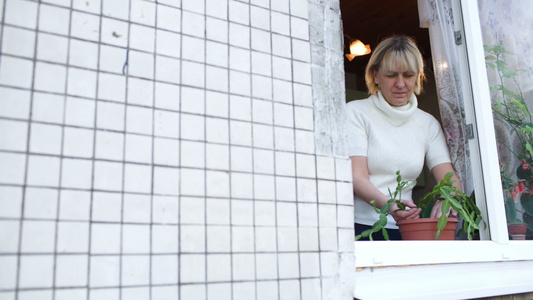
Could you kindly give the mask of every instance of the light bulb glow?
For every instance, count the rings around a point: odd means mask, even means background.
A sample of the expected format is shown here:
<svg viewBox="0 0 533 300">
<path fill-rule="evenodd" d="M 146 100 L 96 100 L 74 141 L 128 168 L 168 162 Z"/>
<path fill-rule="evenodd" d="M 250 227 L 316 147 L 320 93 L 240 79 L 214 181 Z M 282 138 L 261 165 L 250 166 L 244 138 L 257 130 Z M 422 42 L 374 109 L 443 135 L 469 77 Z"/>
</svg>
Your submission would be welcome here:
<svg viewBox="0 0 533 300">
<path fill-rule="evenodd" d="M 350 45 L 350 53 L 356 55 L 365 55 L 370 53 L 371 52 L 370 45 L 365 45 L 359 40 L 354 40 Z"/>
<path fill-rule="evenodd" d="M 371 52 L 370 45 L 365 45 L 359 40 L 355 40 L 350 43 L 350 53 L 345 55 L 349 60 L 349 61 L 353 60 L 354 57 L 368 54 Z"/>
</svg>

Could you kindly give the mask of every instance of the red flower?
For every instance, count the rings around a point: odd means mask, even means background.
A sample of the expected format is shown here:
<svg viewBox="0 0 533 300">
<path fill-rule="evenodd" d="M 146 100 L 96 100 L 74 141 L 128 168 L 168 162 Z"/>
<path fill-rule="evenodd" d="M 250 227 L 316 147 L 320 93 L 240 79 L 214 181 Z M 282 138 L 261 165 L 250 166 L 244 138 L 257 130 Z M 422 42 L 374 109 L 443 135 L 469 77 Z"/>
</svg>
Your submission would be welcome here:
<svg viewBox="0 0 533 300">
<path fill-rule="evenodd" d="M 519 196 L 521 193 L 519 186 L 514 186 L 513 188 L 516 195 Z"/>
</svg>

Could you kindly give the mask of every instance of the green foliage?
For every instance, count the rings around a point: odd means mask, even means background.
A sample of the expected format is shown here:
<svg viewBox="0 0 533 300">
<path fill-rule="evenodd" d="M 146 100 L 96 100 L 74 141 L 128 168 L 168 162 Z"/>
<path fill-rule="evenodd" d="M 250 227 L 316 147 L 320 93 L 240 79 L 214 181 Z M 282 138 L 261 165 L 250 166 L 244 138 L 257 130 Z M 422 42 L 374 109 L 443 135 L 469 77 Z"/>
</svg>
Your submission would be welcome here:
<svg viewBox="0 0 533 300">
<path fill-rule="evenodd" d="M 436 201 L 443 201 L 441 207 L 443 214 L 439 219 L 435 239 L 438 239 L 448 220 L 447 214 L 451 208 L 458 212 L 463 220 L 463 227 L 458 234 L 459 235 L 465 232 L 470 240 L 472 239 L 475 231 L 479 229 L 482 221 L 481 213 L 474 200 L 463 193 L 454 186 L 451 178 L 454 173 L 450 172 L 445 175 L 444 179 L 437 183 L 431 192 L 427 193 L 423 198 L 419 200 L 418 205 L 422 208 L 421 217 L 423 217 L 426 212 L 432 208 Z M 387 223 L 387 216 L 392 213 L 390 211 L 392 203 L 396 203 L 399 210 L 405 210 L 406 206 L 401 201 L 401 191 L 407 186 L 413 183 L 413 181 L 403 181 L 399 171 L 397 171 L 397 186 L 394 194 L 389 190 L 390 199 L 387 202 L 381 209 L 377 208 L 374 200 L 370 202 L 374 207 L 375 212 L 380 215 L 379 219 L 373 224 L 372 228 L 367 230 L 356 236 L 356 240 L 366 237 L 373 241 L 372 234 L 381 231 L 388 241 L 388 235 L 385 227 Z"/>
<path fill-rule="evenodd" d="M 520 197 L 520 202 L 525 213 L 529 214 L 529 215 L 533 216 L 533 195 L 531 194 L 522 194 Z"/>
<path fill-rule="evenodd" d="M 530 164 L 533 163 L 533 114 L 530 112 L 521 90 L 516 79 L 520 72 L 527 71 L 523 69 L 510 70 L 508 65 L 504 60 L 506 55 L 515 55 L 508 51 L 501 45 L 492 45 L 494 46 L 485 45 L 484 47 L 487 54 L 485 58 L 487 66 L 497 72 L 499 84 L 491 84 L 490 87 L 493 93 L 492 99 L 493 103 L 493 112 L 503 121 L 507 123 L 519 139 L 523 150 L 515 154 L 519 160 L 524 161 Z M 517 92 L 510 89 L 509 85 L 516 85 Z"/>
<path fill-rule="evenodd" d="M 462 219 L 463 228 L 457 233 L 459 234 L 466 233 L 469 240 L 473 240 L 473 235 L 475 231 L 480 229 L 480 224 L 482 221 L 481 213 L 474 200 L 456 188 L 451 180 L 454 173 L 450 172 L 445 175 L 444 179 L 437 183 L 431 192 L 428 193 L 418 202 L 419 206 L 423 207 L 423 210 L 433 206 L 436 201 L 443 201 L 441 207 L 442 215 L 439 219 L 437 226 L 437 232 L 434 238 L 438 239 L 448 220 L 447 215 L 450 209 L 450 208 L 458 212 Z"/>
<path fill-rule="evenodd" d="M 507 221 L 509 224 L 513 224 L 522 223 L 522 221 L 518 218 L 517 211 L 515 203 L 512 199 L 506 199 L 505 203 L 505 209 L 507 220 Z"/>
<path fill-rule="evenodd" d="M 387 202 L 381 209 L 377 208 L 375 199 L 370 202 L 373 206 L 376 213 L 380 216 L 378 220 L 373 224 L 372 228 L 364 231 L 359 235 L 355 236 L 355 240 L 358 240 L 362 238 L 369 238 L 372 242 L 373 238 L 372 234 L 381 231 L 385 239 L 389 240 L 389 236 L 385 227 L 387 224 L 387 217 L 390 213 L 391 206 L 394 202 L 398 206 L 398 210 L 405 210 L 406 208 L 405 204 L 401 202 L 401 193 L 403 189 L 409 185 L 414 185 L 414 181 L 403 181 L 399 170 L 396 172 L 397 178 L 397 186 L 393 194 L 390 189 L 388 191 L 390 199 Z"/>
</svg>

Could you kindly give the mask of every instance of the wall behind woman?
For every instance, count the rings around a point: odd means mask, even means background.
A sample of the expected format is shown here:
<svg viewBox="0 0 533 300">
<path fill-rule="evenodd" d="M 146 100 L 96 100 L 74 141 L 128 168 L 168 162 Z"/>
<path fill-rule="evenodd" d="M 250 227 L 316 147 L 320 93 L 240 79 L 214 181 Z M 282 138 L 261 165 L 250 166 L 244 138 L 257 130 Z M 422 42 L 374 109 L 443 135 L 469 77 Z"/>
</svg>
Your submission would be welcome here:
<svg viewBox="0 0 533 300">
<path fill-rule="evenodd" d="M 0 57 L 0 208 L 0 298 L 5 299 L 322 299 L 351 299 L 353 280 L 353 215 L 349 161 L 343 154 L 342 133 L 335 118 L 342 114 L 343 90 L 330 83 L 337 80 L 332 71 L 342 70 L 335 57 L 341 48 L 338 1 L 323 1 L 145 0 L 1 0 L 0 5 L 2 27 Z M 328 57 L 332 67 L 319 60 L 321 53 Z"/>
</svg>

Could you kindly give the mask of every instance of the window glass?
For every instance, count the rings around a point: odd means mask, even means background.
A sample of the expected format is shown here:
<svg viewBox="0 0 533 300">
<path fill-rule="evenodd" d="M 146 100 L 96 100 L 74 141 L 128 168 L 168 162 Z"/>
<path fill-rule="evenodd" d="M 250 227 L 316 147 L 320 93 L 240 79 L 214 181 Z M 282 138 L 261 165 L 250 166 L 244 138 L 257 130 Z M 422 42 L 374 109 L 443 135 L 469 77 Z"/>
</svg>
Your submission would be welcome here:
<svg viewBox="0 0 533 300">
<path fill-rule="evenodd" d="M 510 240 L 533 239 L 533 82 L 533 58 L 532 54 L 533 46 L 533 15 L 529 12 L 533 11 L 533 2 L 525 0 L 498 1 L 494 0 L 483 0 L 478 3 L 488 77 L 491 90 L 491 97 L 497 141 L 505 209 L 509 235 Z"/>
</svg>

